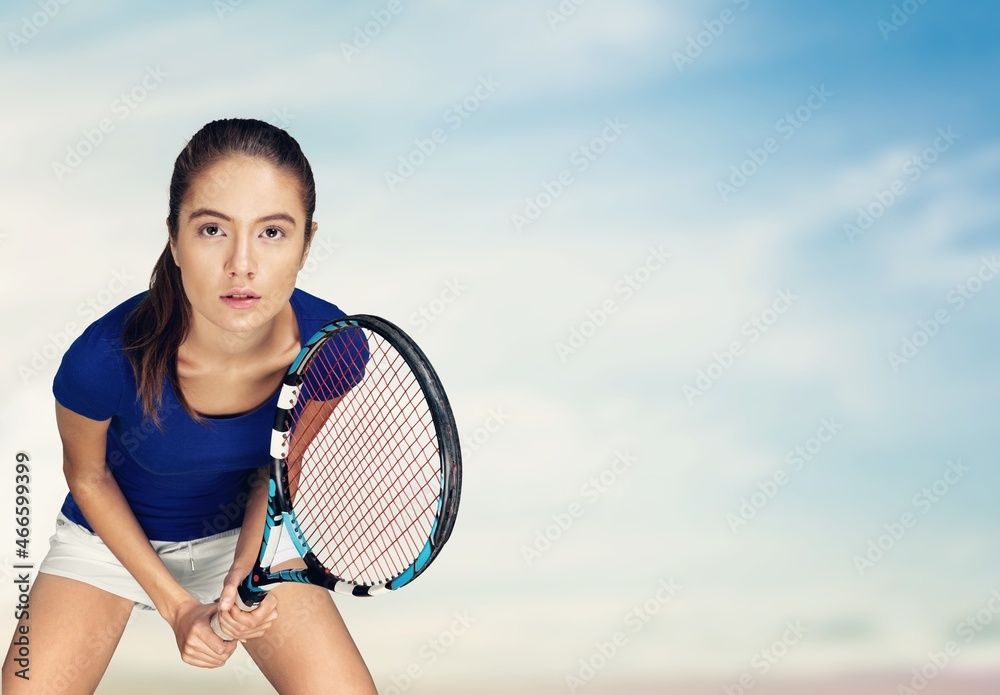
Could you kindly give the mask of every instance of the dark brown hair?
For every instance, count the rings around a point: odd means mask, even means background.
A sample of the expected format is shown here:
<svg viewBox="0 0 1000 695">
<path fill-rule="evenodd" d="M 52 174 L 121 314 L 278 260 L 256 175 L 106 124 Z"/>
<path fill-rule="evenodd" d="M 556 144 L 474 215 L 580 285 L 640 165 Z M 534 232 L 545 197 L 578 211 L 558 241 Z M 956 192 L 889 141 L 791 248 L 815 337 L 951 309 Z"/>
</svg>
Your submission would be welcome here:
<svg viewBox="0 0 1000 695">
<path fill-rule="evenodd" d="M 151 273 L 149 292 L 128 315 L 124 325 L 122 343 L 136 379 L 138 399 L 146 416 L 162 429 L 160 413 L 165 378 L 169 379 L 180 404 L 196 421 L 204 422 L 185 400 L 180 388 L 176 371 L 177 352 L 189 329 L 191 307 L 183 288 L 180 271 L 173 261 L 169 241 Z M 171 241 L 177 242 L 180 208 L 194 179 L 211 166 L 230 156 L 259 158 L 296 176 L 300 184 L 305 214 L 305 246 L 309 246 L 316 201 L 315 185 L 311 168 L 298 143 L 285 131 L 265 122 L 252 119 L 222 119 L 207 124 L 194 135 L 176 159 L 169 189 L 168 233 Z M 225 185 L 224 181 L 213 181 L 208 185 Z"/>
</svg>

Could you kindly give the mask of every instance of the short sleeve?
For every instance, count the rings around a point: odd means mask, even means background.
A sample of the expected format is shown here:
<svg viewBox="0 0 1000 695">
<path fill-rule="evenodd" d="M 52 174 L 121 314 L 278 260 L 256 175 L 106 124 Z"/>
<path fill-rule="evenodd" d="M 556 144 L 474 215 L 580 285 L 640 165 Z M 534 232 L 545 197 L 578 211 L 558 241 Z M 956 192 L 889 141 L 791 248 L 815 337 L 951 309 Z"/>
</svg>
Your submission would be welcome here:
<svg viewBox="0 0 1000 695">
<path fill-rule="evenodd" d="M 315 368 L 311 367 L 304 383 L 301 398 L 318 401 L 328 401 L 342 396 L 359 384 L 364 378 L 367 363 L 370 357 L 368 341 L 363 331 L 357 328 L 341 328 L 332 335 L 313 359 Z M 292 304 L 300 323 L 301 340 L 306 343 L 331 321 L 344 318 L 347 314 L 336 305 L 296 288 L 291 297 Z"/>
<path fill-rule="evenodd" d="M 57 401 L 66 408 L 91 419 L 101 421 L 109 419 L 117 412 L 123 389 L 123 364 L 120 345 L 116 346 L 108 337 L 99 320 L 93 323 L 72 343 L 63 357 L 53 381 L 53 393 Z"/>
<path fill-rule="evenodd" d="M 368 341 L 363 331 L 358 328 L 346 328 L 337 331 L 331 336 L 314 362 L 322 366 L 320 373 L 324 375 L 322 382 L 308 382 L 312 389 L 307 389 L 307 395 L 314 400 L 329 400 L 341 397 L 361 382 L 365 375 L 366 366 L 370 356 Z"/>
</svg>

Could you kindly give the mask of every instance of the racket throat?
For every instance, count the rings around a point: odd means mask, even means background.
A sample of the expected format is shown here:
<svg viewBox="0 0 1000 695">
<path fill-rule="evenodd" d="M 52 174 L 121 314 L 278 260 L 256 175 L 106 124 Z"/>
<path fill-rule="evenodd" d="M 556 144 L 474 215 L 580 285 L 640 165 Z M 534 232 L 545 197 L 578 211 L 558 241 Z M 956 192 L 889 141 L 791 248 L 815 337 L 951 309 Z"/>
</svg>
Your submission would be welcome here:
<svg viewBox="0 0 1000 695">
<path fill-rule="evenodd" d="M 247 612 L 255 610 L 267 595 L 267 591 L 274 586 L 262 587 L 258 587 L 253 584 L 253 577 L 249 576 L 238 586 L 237 593 L 236 602 L 240 609 Z"/>
</svg>

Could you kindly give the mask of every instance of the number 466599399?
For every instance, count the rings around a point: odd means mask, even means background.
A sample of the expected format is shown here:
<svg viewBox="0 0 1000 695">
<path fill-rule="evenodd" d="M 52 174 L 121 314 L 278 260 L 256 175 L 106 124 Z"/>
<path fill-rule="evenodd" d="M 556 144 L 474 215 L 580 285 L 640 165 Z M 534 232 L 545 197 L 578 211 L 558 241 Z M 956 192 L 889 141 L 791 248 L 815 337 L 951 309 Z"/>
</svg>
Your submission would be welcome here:
<svg viewBox="0 0 1000 695">
<path fill-rule="evenodd" d="M 15 543 L 17 547 L 16 554 L 18 558 L 26 558 L 30 533 L 30 468 L 29 464 L 30 456 L 24 452 L 18 452 L 16 456 L 15 477 L 15 520 L 16 526 L 15 533 L 17 537 Z"/>
</svg>

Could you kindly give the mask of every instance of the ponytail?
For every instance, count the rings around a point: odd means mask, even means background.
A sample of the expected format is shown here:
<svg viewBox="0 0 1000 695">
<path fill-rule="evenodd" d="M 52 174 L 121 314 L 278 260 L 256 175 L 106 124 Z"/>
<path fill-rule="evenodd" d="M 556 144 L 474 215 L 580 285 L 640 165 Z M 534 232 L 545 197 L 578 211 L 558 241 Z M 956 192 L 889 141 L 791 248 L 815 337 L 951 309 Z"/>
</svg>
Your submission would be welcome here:
<svg viewBox="0 0 1000 695">
<path fill-rule="evenodd" d="M 143 412 L 161 430 L 162 423 L 159 415 L 163 400 L 164 378 L 169 380 L 180 404 L 196 421 L 202 422 L 202 418 L 189 406 L 180 388 L 175 368 L 178 349 L 187 334 L 190 322 L 190 305 L 184 291 L 180 271 L 174 262 L 168 243 L 158 260 L 151 275 L 149 292 L 130 313 L 126 320 L 122 341 L 134 374 Z"/>
</svg>

